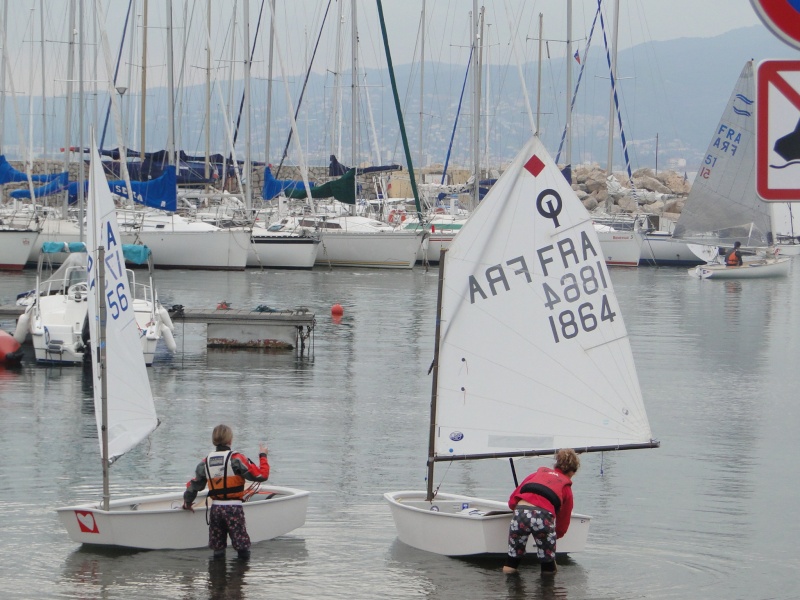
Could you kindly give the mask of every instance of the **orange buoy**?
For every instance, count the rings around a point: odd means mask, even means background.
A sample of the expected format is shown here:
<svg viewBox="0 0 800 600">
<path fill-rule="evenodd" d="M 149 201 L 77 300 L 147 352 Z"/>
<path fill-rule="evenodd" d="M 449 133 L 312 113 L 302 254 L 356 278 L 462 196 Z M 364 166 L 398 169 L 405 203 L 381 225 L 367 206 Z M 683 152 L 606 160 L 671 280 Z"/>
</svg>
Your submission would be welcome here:
<svg viewBox="0 0 800 600">
<path fill-rule="evenodd" d="M 341 317 L 343 314 L 343 308 L 339 303 L 335 304 L 331 307 L 331 313 L 333 316 L 337 316 Z"/>
<path fill-rule="evenodd" d="M 21 360 L 23 355 L 23 351 L 18 341 L 13 336 L 2 330 L 0 330 L 0 364 L 18 364 Z"/>
</svg>

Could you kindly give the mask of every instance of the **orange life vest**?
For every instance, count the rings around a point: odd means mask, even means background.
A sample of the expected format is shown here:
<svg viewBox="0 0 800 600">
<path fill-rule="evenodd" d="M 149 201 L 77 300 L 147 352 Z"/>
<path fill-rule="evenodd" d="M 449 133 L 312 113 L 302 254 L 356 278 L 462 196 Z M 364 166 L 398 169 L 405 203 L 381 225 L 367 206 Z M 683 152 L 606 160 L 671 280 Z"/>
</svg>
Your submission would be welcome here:
<svg viewBox="0 0 800 600">
<path fill-rule="evenodd" d="M 733 249 L 728 255 L 726 259 L 726 266 L 739 266 L 739 256 L 737 256 L 737 249 Z"/>
<path fill-rule="evenodd" d="M 241 500 L 245 492 L 245 478 L 233 472 L 231 461 L 233 451 L 227 450 L 225 451 L 216 451 L 209 454 L 206 460 L 206 474 L 209 491 L 208 496 L 213 499 L 224 500 Z"/>
</svg>

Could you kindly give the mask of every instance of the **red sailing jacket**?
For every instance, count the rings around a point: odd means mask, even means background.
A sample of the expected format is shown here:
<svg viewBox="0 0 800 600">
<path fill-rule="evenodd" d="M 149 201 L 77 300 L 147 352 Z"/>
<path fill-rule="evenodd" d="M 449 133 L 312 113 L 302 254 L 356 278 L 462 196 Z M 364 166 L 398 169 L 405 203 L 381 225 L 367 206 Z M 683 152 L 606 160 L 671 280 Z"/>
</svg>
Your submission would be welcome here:
<svg viewBox="0 0 800 600">
<path fill-rule="evenodd" d="M 545 467 L 541 467 L 535 472 L 526 477 L 510 496 L 508 504 L 513 511 L 521 499 L 525 501 L 552 513 L 556 519 L 556 530 L 557 538 L 563 537 L 568 530 L 573 506 L 572 481 L 561 470 Z"/>
<path fill-rule="evenodd" d="M 230 453 L 225 465 L 227 474 L 223 484 L 227 484 L 223 493 L 221 481 L 210 482 L 208 476 L 207 457 L 197 465 L 194 478 L 188 482 L 184 494 L 184 502 L 189 506 L 194 500 L 198 492 L 204 489 L 208 483 L 210 489 L 209 494 L 210 498 L 227 499 L 241 499 L 244 492 L 244 481 L 267 481 L 270 471 L 270 467 L 265 454 L 260 454 L 258 465 L 239 452 L 230 452 L 230 448 L 226 446 L 218 446 L 215 452 L 208 456 L 224 455 Z M 215 489 L 222 493 L 214 494 Z"/>
</svg>

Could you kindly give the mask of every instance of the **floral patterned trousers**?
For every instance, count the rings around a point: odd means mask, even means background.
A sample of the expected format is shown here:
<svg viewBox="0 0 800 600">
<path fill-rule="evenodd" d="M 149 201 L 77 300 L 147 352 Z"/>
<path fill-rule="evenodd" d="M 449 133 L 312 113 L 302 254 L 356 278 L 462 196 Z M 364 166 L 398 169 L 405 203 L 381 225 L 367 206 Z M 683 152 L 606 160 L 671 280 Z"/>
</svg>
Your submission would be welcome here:
<svg viewBox="0 0 800 600">
<path fill-rule="evenodd" d="M 549 511 L 534 506 L 524 505 L 518 505 L 514 512 L 509 531 L 509 544 L 506 565 L 516 568 L 526 552 L 526 546 L 529 536 L 533 536 L 537 549 L 537 555 L 540 563 L 551 562 L 555 560 L 556 539 L 555 524 L 555 519 Z"/>
<path fill-rule="evenodd" d="M 228 505 L 213 504 L 210 509 L 209 528 L 209 547 L 216 551 L 224 550 L 227 546 L 227 537 L 230 536 L 233 548 L 239 551 L 248 550 L 252 544 L 246 529 L 244 510 L 242 504 Z"/>
</svg>

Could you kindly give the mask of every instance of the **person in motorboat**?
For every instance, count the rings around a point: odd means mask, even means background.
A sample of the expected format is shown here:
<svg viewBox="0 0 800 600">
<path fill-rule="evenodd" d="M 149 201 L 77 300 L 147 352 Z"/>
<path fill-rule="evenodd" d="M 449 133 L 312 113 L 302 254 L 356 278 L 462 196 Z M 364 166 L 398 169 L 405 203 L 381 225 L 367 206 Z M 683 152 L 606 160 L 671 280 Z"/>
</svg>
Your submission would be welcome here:
<svg viewBox="0 0 800 600">
<path fill-rule="evenodd" d="M 224 558 L 228 535 L 239 557 L 245 560 L 249 559 L 251 542 L 246 527 L 243 503 L 247 496 L 245 481 L 262 482 L 268 479 L 270 468 L 267 458 L 268 448 L 262 442 L 259 449 L 259 464 L 255 463 L 244 455 L 231 450 L 233 435 L 232 429 L 228 425 L 220 424 L 212 431 L 212 442 L 216 449 L 198 464 L 195 471 L 195 477 L 188 482 L 184 497 L 183 509 L 193 511 L 192 505 L 198 493 L 209 486 L 208 496 L 212 501 L 209 519 L 209 546 L 214 552 L 214 558 Z"/>
<path fill-rule="evenodd" d="M 742 242 L 736 241 L 732 250 L 727 254 L 726 259 L 726 266 L 743 266 L 743 260 L 742 255 L 740 249 Z"/>
<path fill-rule="evenodd" d="M 579 458 L 573 449 L 559 449 L 555 455 L 554 468 L 542 467 L 524 479 L 511 495 L 508 504 L 514 512 L 509 529 L 509 548 L 503 572 L 507 574 L 515 574 L 526 551 L 526 546 L 529 536 L 533 536 L 535 542 L 542 575 L 554 575 L 556 571 L 555 555 L 556 551 L 556 540 L 564 536 L 568 530 L 573 506 L 572 479 L 581 464 Z"/>
</svg>

